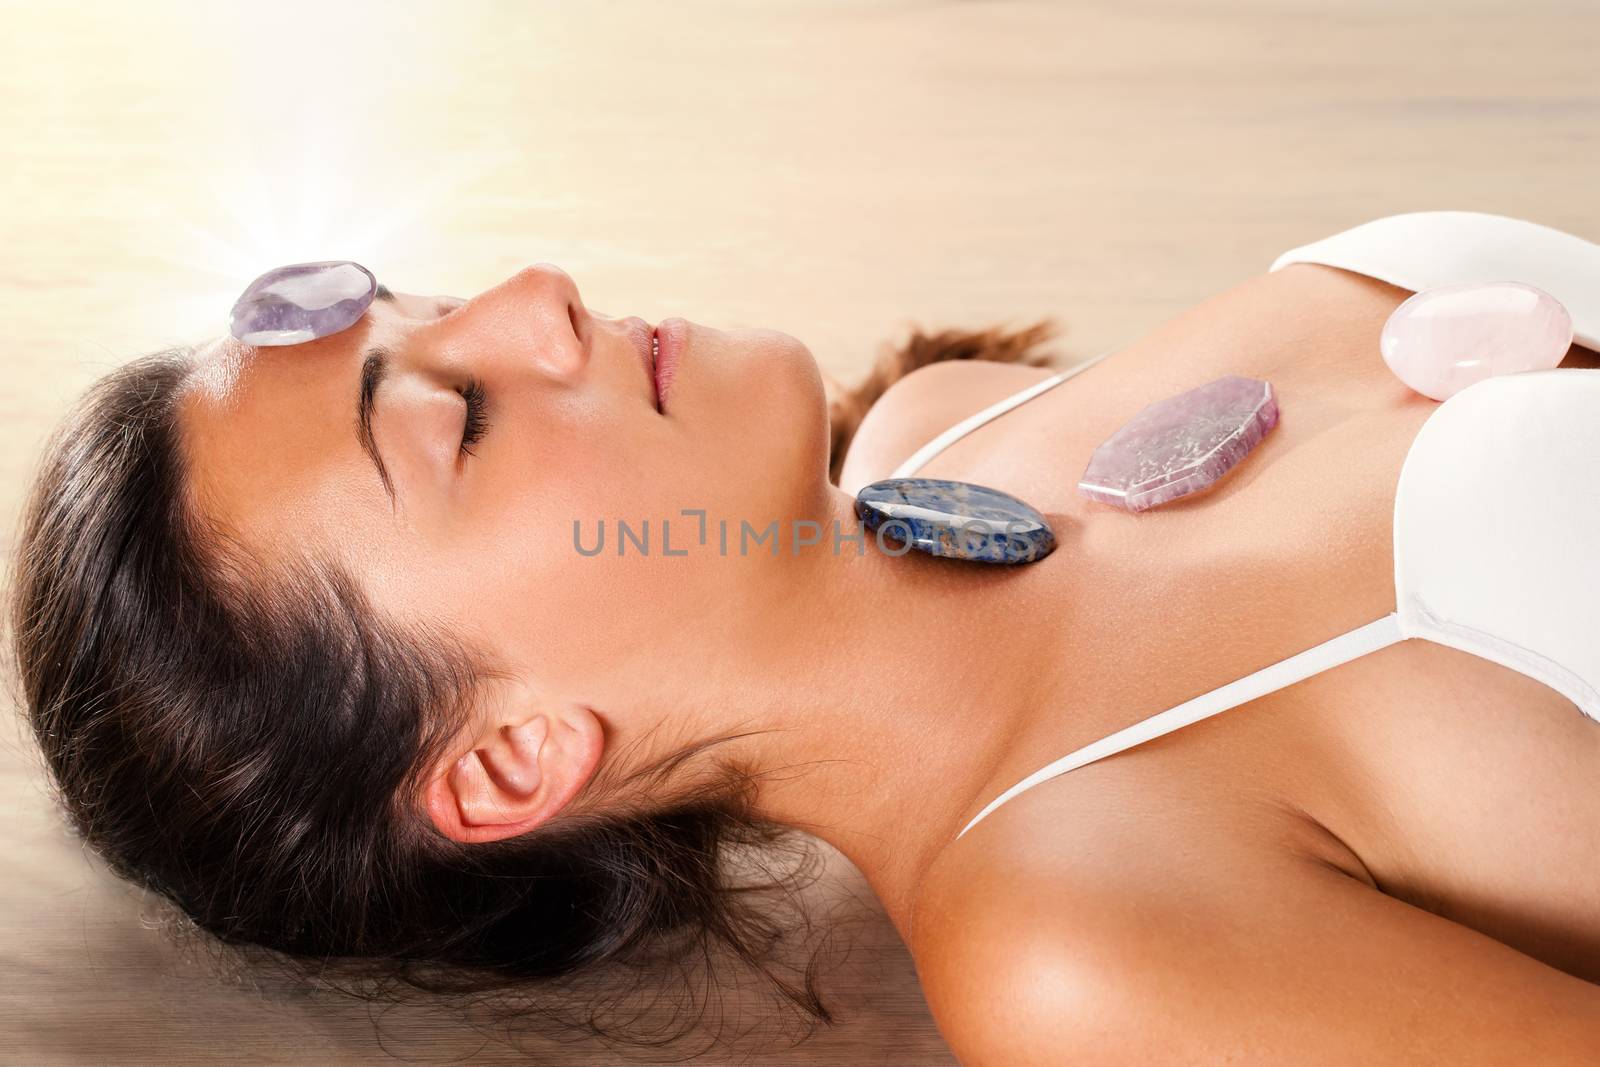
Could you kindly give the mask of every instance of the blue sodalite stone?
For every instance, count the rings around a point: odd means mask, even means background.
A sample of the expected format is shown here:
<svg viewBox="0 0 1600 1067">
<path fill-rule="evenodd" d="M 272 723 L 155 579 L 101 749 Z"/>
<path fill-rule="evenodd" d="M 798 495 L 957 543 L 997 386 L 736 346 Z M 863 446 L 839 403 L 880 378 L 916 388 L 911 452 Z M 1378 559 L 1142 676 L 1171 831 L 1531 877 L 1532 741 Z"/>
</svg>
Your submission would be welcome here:
<svg viewBox="0 0 1600 1067">
<path fill-rule="evenodd" d="M 995 489 L 964 482 L 921 478 L 898 478 L 873 483 L 858 491 L 855 510 L 869 531 L 884 530 L 879 536 L 884 544 L 903 543 L 931 555 L 993 563 L 1013 564 L 1037 561 L 1055 549 L 1055 535 L 1040 512 L 1015 497 Z"/>
<path fill-rule="evenodd" d="M 275 346 L 299 344 L 345 330 L 360 319 L 374 299 L 378 287 L 373 273 L 352 261 L 323 261 L 279 267 L 260 276 L 248 286 L 231 310 L 230 331 L 237 339 L 254 346 Z"/>
</svg>

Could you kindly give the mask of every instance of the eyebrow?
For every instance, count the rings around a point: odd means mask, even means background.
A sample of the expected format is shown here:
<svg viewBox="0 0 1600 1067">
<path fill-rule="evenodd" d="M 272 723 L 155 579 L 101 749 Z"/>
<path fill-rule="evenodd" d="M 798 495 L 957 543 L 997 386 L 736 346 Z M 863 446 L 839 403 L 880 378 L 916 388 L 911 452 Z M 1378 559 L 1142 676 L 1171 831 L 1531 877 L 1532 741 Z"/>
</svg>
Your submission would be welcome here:
<svg viewBox="0 0 1600 1067">
<path fill-rule="evenodd" d="M 371 426 L 376 390 L 388 368 L 388 352 L 379 346 L 368 350 L 363 359 L 360 376 L 360 385 L 357 406 L 357 418 L 356 433 L 359 442 L 375 466 L 386 492 L 395 506 L 398 502 L 394 486 L 375 442 Z"/>
</svg>

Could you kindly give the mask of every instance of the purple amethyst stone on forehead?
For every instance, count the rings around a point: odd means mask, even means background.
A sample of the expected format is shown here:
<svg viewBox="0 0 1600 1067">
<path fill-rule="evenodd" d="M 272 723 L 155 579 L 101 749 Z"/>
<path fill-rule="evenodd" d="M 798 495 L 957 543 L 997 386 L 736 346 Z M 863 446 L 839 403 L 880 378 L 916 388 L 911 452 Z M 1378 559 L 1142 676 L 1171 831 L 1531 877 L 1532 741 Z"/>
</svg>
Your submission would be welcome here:
<svg viewBox="0 0 1600 1067">
<path fill-rule="evenodd" d="M 1094 451 L 1077 488 L 1083 496 L 1135 513 L 1211 487 L 1253 450 L 1279 421 L 1278 403 L 1269 382 L 1231 374 L 1142 408 Z"/>
<path fill-rule="evenodd" d="M 248 286 L 231 311 L 230 333 L 236 338 L 253 346 L 277 346 L 299 344 L 339 332 L 355 324 L 372 302 L 379 288 L 373 273 L 352 261 L 322 261 L 279 267 L 260 276 Z"/>
</svg>

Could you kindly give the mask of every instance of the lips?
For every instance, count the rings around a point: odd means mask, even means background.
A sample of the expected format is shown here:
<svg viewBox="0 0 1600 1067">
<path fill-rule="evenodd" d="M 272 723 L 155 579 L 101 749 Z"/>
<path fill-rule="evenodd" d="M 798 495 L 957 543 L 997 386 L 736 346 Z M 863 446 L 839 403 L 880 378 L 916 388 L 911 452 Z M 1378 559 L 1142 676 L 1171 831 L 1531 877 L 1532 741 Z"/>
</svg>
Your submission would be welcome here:
<svg viewBox="0 0 1600 1067">
<path fill-rule="evenodd" d="M 688 327 L 687 321 L 680 318 L 665 319 L 653 329 L 643 320 L 635 316 L 630 316 L 622 321 L 645 369 L 650 384 L 653 404 L 659 412 L 665 413 L 664 402 L 673 380 L 680 355 L 686 342 Z"/>
<path fill-rule="evenodd" d="M 654 362 L 654 377 L 659 409 L 664 410 L 664 402 L 670 390 L 688 338 L 689 324 L 685 319 L 675 317 L 662 320 L 657 326 L 654 332 L 656 347 Z"/>
<path fill-rule="evenodd" d="M 661 410 L 659 390 L 656 372 L 656 341 L 654 329 L 647 323 L 636 316 L 629 316 L 621 321 L 627 332 L 630 342 L 640 357 L 647 380 L 650 384 L 651 400 L 657 411 Z"/>
</svg>

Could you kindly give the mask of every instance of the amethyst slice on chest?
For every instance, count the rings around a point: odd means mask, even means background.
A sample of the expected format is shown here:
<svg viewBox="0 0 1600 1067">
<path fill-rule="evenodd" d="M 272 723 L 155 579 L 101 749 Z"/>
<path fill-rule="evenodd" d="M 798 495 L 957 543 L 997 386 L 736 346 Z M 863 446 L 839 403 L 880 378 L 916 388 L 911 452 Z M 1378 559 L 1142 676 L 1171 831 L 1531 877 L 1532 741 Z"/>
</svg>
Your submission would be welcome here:
<svg viewBox="0 0 1600 1067">
<path fill-rule="evenodd" d="M 1279 420 L 1278 404 L 1270 382 L 1230 374 L 1144 407 L 1094 450 L 1077 488 L 1083 496 L 1135 513 L 1205 489 L 1219 480 L 1261 442 Z"/>
</svg>

